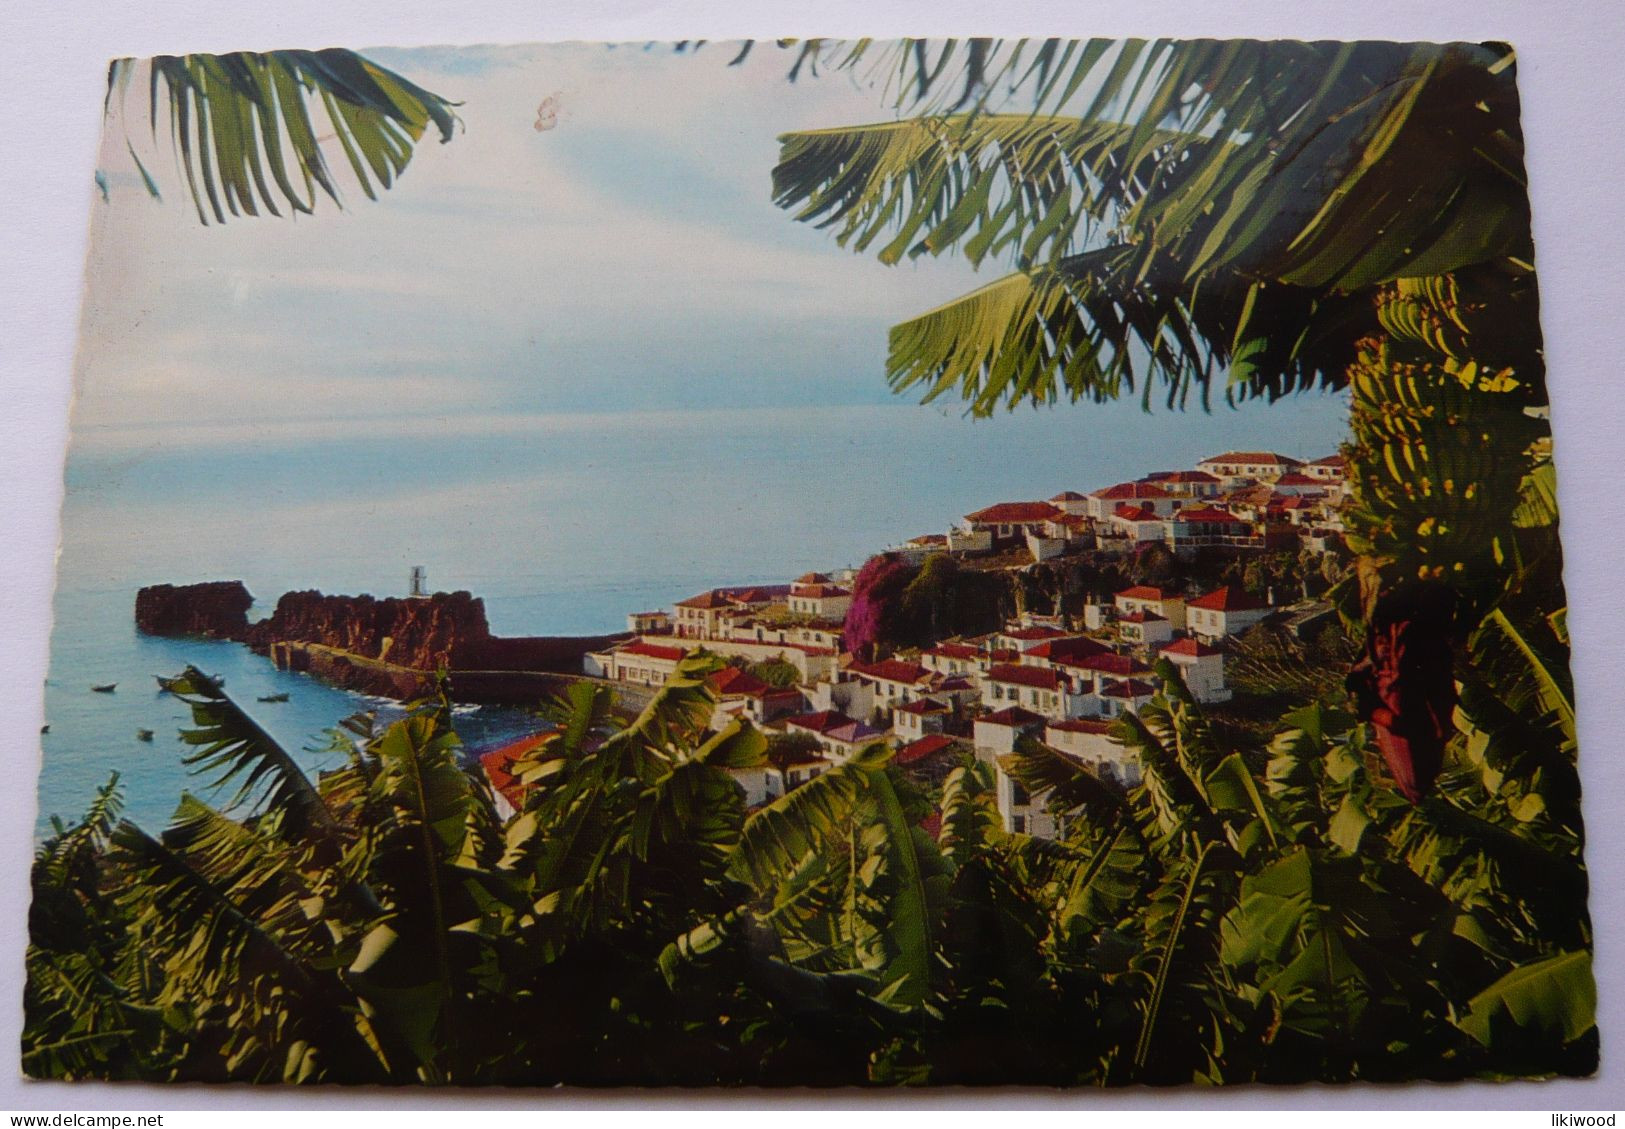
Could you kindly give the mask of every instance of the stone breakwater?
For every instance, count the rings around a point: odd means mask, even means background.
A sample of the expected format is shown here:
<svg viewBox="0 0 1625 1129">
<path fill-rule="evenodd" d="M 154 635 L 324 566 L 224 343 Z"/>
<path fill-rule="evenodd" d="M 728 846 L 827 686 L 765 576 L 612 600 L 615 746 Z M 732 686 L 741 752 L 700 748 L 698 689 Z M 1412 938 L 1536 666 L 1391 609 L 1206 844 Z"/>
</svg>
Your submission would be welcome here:
<svg viewBox="0 0 1625 1129">
<path fill-rule="evenodd" d="M 450 696 L 464 702 L 529 705 L 557 692 L 570 677 L 579 674 L 584 654 L 607 647 L 625 635 L 509 637 L 492 636 L 482 600 L 465 591 L 409 599 L 324 594 L 313 589 L 281 595 L 271 617 L 250 624 L 246 614 L 254 599 L 241 581 L 217 581 L 183 586 L 159 585 L 142 588 L 137 594 L 135 612 L 137 629 L 149 635 L 205 637 L 239 642 L 272 659 L 279 668 L 304 672 L 345 689 L 399 699 L 417 697 L 433 689 L 439 671 L 447 673 Z"/>
</svg>

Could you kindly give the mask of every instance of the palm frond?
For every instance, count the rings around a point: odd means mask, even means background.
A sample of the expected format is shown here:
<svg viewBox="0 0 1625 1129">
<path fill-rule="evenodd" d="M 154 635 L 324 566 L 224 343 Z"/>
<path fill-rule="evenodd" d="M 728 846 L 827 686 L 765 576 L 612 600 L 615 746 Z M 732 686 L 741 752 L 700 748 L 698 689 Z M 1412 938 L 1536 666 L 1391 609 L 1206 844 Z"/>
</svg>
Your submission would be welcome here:
<svg viewBox="0 0 1625 1129">
<path fill-rule="evenodd" d="M 333 817 L 321 795 L 289 753 L 219 686 L 216 681 L 190 665 L 175 681 L 173 693 L 190 706 L 196 728 L 181 731 L 182 740 L 193 750 L 183 756 L 183 763 L 198 773 L 218 773 L 211 786 L 219 788 L 238 780 L 237 791 L 224 806 L 233 807 L 252 799 L 256 806 L 282 813 L 284 828 L 295 837 L 308 830 L 331 832 L 334 827 Z"/>
<path fill-rule="evenodd" d="M 893 391 L 920 390 L 926 403 L 956 393 L 972 415 L 987 416 L 999 408 L 1083 401 L 1105 402 L 1137 388 L 1147 406 L 1160 379 L 1167 407 L 1184 406 L 1194 385 L 1206 405 L 1213 377 L 1229 370 L 1228 398 L 1262 395 L 1273 399 L 1316 384 L 1340 388 L 1356 339 L 1376 322 L 1368 299 L 1318 294 L 1292 286 L 1255 286 L 1221 273 L 1192 286 L 1174 270 L 1146 273 L 1135 247 L 1114 245 L 1006 277 L 892 328 L 886 370 Z M 1253 327 L 1292 325 L 1290 336 Z"/>
<path fill-rule="evenodd" d="M 321 147 L 324 140 L 336 139 L 351 168 L 355 186 L 370 199 L 396 183 L 429 125 L 437 127 L 443 143 L 451 139 L 457 122 L 452 103 L 351 51 L 331 50 L 158 56 L 144 62 L 149 72 L 148 113 L 157 136 L 161 87 L 167 102 L 170 138 L 200 222 L 225 223 L 229 217 L 282 215 L 279 206 L 312 213 L 319 191 L 342 207 L 341 185 Z M 108 110 L 123 103 L 137 60 L 116 60 L 109 71 Z M 158 196 L 158 185 L 130 150 L 150 194 Z"/>
</svg>

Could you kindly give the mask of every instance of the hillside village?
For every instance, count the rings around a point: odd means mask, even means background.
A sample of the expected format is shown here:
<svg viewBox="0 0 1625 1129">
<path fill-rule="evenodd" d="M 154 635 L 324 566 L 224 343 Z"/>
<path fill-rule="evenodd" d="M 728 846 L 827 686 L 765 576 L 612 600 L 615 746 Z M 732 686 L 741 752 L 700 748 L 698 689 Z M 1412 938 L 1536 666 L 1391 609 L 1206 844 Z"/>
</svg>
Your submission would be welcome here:
<svg viewBox="0 0 1625 1129">
<path fill-rule="evenodd" d="M 1172 663 L 1197 701 L 1216 705 L 1231 699 L 1225 661 L 1239 636 L 1268 617 L 1306 609 L 1277 607 L 1231 583 L 1194 593 L 1139 584 L 1089 600 L 1078 617 L 1023 613 L 987 635 L 934 639 L 926 646 L 858 659 L 846 645 L 846 619 L 854 601 L 854 570 L 807 573 L 786 584 L 714 588 L 680 601 L 671 609 L 629 614 L 625 641 L 585 656 L 583 674 L 613 684 L 631 701 L 662 686 L 685 657 L 701 649 L 730 663 L 711 678 L 717 697 L 713 728 L 740 716 L 778 738 L 767 766 L 733 771 L 749 806 L 768 802 L 878 741 L 894 748 L 893 762 L 919 781 L 937 782 L 969 755 L 995 768 L 999 810 L 1006 830 L 1051 838 L 1065 833 L 1040 794 L 1029 794 L 1005 769 L 1019 739 L 1034 738 L 1111 784 L 1131 788 L 1141 777 L 1135 755 L 1109 737 L 1114 719 L 1139 709 L 1159 691 L 1158 659 Z M 1182 558 L 1213 547 L 1235 557 L 1274 549 L 1328 553 L 1342 546 L 1341 508 L 1347 493 L 1342 455 L 1306 461 L 1271 452 L 1226 452 L 1183 470 L 1159 472 L 1085 493 L 1065 491 L 1045 501 L 1005 501 L 966 515 L 946 532 L 919 535 L 887 551 L 913 566 L 944 553 L 971 567 L 1021 569 L 1075 553 L 1131 554 L 1158 542 Z M 538 736 L 485 754 L 482 761 L 496 792 L 518 806 L 521 786 L 505 768 L 539 742 Z"/>
</svg>

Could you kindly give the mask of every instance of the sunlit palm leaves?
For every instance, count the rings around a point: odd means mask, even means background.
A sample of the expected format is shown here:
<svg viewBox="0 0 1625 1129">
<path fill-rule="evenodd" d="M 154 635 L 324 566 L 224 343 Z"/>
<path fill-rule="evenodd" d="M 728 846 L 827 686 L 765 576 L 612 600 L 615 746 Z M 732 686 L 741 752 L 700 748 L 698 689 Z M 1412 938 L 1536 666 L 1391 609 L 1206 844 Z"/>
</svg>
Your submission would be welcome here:
<svg viewBox="0 0 1625 1129">
<path fill-rule="evenodd" d="M 448 101 L 349 50 L 329 49 L 317 51 L 244 52 L 114 60 L 110 67 L 108 107 L 126 109 L 132 77 L 145 69 L 148 89 L 145 109 L 156 138 L 166 102 L 169 138 L 201 223 L 224 223 L 229 216 L 282 215 L 281 208 L 310 213 L 320 193 L 341 204 L 344 179 L 334 173 L 322 143 L 334 140 L 350 170 L 349 181 L 370 199 L 396 182 L 430 124 L 449 142 L 457 120 Z M 158 183 L 131 146 L 130 152 L 148 192 L 157 197 Z"/>
<path fill-rule="evenodd" d="M 1169 383 L 1169 403 L 1228 368 L 1234 386 L 1277 395 L 1315 379 L 1338 385 L 1353 342 L 1371 327 L 1370 300 L 1345 306 L 1336 299 L 1397 277 L 1443 273 L 1479 262 L 1529 262 L 1528 224 L 1509 51 L 1460 45 L 1136 41 L 1078 44 L 978 41 L 898 49 L 899 105 L 917 112 L 907 121 L 785 135 L 774 198 L 802 219 L 836 226 L 840 240 L 861 251 L 882 238 L 881 260 L 957 247 L 974 263 L 1002 255 L 1022 273 L 895 330 L 888 370 L 895 389 L 919 386 L 931 397 L 955 386 L 975 413 L 999 404 L 1110 397 L 1137 386 L 1130 353 Z M 830 43 L 818 54 L 849 68 L 869 50 Z M 1088 263 L 1092 303 L 1059 284 Z M 934 116 L 942 101 L 964 104 L 971 108 Z M 1009 114 L 1008 106 L 1030 99 L 1031 114 Z M 943 85 L 959 93 L 932 101 Z"/>
</svg>

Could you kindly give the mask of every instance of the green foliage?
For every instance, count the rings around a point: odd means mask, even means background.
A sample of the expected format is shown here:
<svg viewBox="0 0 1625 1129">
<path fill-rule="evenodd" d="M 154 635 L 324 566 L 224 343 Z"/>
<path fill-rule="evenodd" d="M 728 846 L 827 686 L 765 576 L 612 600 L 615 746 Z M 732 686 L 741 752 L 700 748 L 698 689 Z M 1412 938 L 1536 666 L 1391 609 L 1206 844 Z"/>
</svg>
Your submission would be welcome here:
<svg viewBox="0 0 1625 1129">
<path fill-rule="evenodd" d="M 356 185 L 369 200 L 392 186 L 408 165 L 415 146 L 432 123 L 447 143 L 457 120 L 448 101 L 347 49 L 313 51 L 242 52 L 114 60 L 109 69 L 108 111 L 117 97 L 123 107 L 132 78 L 144 68 L 148 79 L 147 112 L 154 137 L 159 129 L 159 88 L 166 94 L 171 140 L 200 222 L 224 223 L 229 216 L 282 215 L 278 205 L 309 214 L 315 209 L 317 190 L 341 204 L 340 184 L 320 147 L 325 135 L 338 139 Z M 127 145 L 149 195 L 160 197 L 157 182 Z"/>
<path fill-rule="evenodd" d="M 769 740 L 739 721 L 709 732 L 713 658 L 694 657 L 627 728 L 612 725 L 601 686 L 573 687 L 555 732 L 514 771 L 532 785 L 522 811 L 501 824 L 483 781 L 462 767 L 442 704 L 429 701 L 381 732 L 360 721 L 336 738 L 350 761 L 314 787 L 321 818 L 260 733 L 224 743 L 237 709 L 219 687 L 187 689 L 212 753 L 195 767 L 275 765 L 253 808 L 235 818 L 187 796 L 161 839 L 120 824 L 111 786 L 83 822 L 47 842 L 36 865 L 24 1065 L 35 1076 L 379 1082 L 1024 1082 L 1056 1084 L 1526 1075 L 1589 1070 L 1594 1042 L 1586 929 L 1552 876 L 1576 864 L 1578 843 L 1541 821 L 1500 816 L 1488 777 L 1462 773 L 1436 807 L 1411 808 L 1366 769 L 1364 726 L 1315 706 L 1289 715 L 1267 758 L 1229 744 L 1165 667 L 1166 691 L 1116 731 L 1144 778 L 1125 795 L 1034 742 L 1020 746 L 1010 771 L 1067 819 L 1067 838 L 1051 842 L 1002 831 L 987 765 L 959 766 L 945 783 L 937 841 L 917 826 L 930 807 L 876 745 L 748 816 L 729 773 L 772 758 Z"/>
<path fill-rule="evenodd" d="M 877 745 L 748 815 L 732 775 L 785 752 L 742 721 L 712 733 L 714 659 L 691 656 L 630 725 L 616 726 L 604 687 L 572 686 L 552 734 L 514 771 L 528 788 L 522 811 L 501 823 L 484 782 L 464 767 L 442 703 L 428 702 L 381 732 L 360 721 L 335 738 L 348 763 L 315 784 L 218 687 L 189 671 L 191 763 L 238 788 L 225 812 L 188 797 L 158 839 L 118 820 L 115 789 L 43 846 L 34 868 L 23 1065 L 34 1076 L 376 1082 L 650 1084 L 1290 1082 L 1588 1074 L 1597 1052 L 1565 622 L 1510 52 L 1462 45 L 909 41 L 893 45 L 793 43 L 795 73 L 879 62 L 919 120 L 787 138 L 775 197 L 889 260 L 958 246 L 973 258 L 1006 255 L 1019 273 L 893 334 L 892 383 L 964 396 L 972 411 L 1167 384 L 1171 403 L 1227 366 L 1237 393 L 1273 395 L 1314 380 L 1353 387 L 1354 571 L 1333 594 L 1356 624 L 1406 579 L 1451 585 L 1458 701 L 1436 785 L 1413 804 L 1382 765 L 1393 717 L 1356 720 L 1321 679 L 1256 734 L 1214 724 L 1164 663 L 1161 694 L 1113 730 L 1140 784 L 1117 791 L 1039 744 L 1018 745 L 1008 771 L 1065 820 L 1055 842 L 1003 831 L 988 766 L 962 765 L 945 782 L 936 842 L 919 826 L 925 805 Z M 1002 600 L 947 563 L 892 577 L 875 635 L 951 634 L 960 604 L 982 614 Z M 1020 119 L 984 112 L 993 87 L 1027 89 L 1039 113 Z M 1341 655 L 1336 637 L 1275 657 L 1284 670 Z"/>
<path fill-rule="evenodd" d="M 799 680 L 799 672 L 793 664 L 784 659 L 773 659 L 752 664 L 747 667 L 748 672 L 769 685 L 782 688 L 795 686 Z"/>
</svg>

